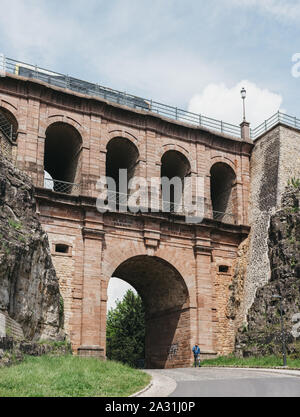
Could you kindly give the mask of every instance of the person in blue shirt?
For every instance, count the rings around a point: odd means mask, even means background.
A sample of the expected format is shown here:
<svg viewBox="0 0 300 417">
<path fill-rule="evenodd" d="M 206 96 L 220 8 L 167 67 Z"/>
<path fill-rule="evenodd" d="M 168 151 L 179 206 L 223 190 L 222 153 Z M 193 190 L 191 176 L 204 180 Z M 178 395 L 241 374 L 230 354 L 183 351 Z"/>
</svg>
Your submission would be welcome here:
<svg viewBox="0 0 300 417">
<path fill-rule="evenodd" d="M 200 349 L 197 343 L 196 343 L 192 350 L 194 355 L 194 366 L 197 367 L 197 362 L 198 364 L 198 366 L 201 367 L 200 356 Z"/>
</svg>

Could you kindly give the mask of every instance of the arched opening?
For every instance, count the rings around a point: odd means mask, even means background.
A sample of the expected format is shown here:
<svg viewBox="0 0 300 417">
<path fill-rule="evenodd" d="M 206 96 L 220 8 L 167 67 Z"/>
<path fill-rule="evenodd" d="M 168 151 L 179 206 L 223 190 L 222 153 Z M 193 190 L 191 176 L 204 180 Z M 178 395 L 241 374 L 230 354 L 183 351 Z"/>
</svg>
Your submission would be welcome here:
<svg viewBox="0 0 300 417">
<path fill-rule="evenodd" d="M 236 218 L 236 177 L 235 173 L 232 168 L 228 165 L 220 162 L 212 166 L 211 171 L 211 198 L 213 213 L 213 218 L 217 220 L 223 221 L 229 223 L 234 223 Z"/>
<path fill-rule="evenodd" d="M 132 142 L 125 138 L 119 137 L 111 139 L 107 145 L 106 164 L 106 176 L 113 179 L 116 185 L 116 190 L 112 190 L 108 187 L 109 191 L 112 192 L 116 191 L 117 195 L 117 201 L 120 202 L 120 195 L 117 193 L 128 194 L 128 186 L 129 182 L 134 176 L 138 175 L 139 152 L 136 146 Z M 127 179 L 123 178 L 125 177 L 120 178 L 120 169 L 127 170 Z M 120 190 L 120 180 L 125 182 L 125 189 Z"/>
<path fill-rule="evenodd" d="M 107 308 L 106 331 L 106 357 L 110 360 L 114 360 L 119 361 L 134 367 L 144 368 L 145 364 L 145 314 L 143 302 L 136 290 L 129 284 L 125 281 L 112 277 L 109 282 L 107 290 Z"/>
<path fill-rule="evenodd" d="M 0 119 L 1 131 L 3 132 L 14 141 L 16 140 L 17 136 L 18 127 L 18 123 L 15 117 L 11 112 L 4 108 L 0 107 Z"/>
<path fill-rule="evenodd" d="M 145 364 L 147 368 L 164 368 L 190 366 L 190 321 L 189 298 L 188 290 L 184 280 L 180 273 L 170 264 L 161 258 L 143 255 L 131 258 L 122 263 L 114 272 L 112 276 L 123 280 L 130 284 L 137 292 L 143 300 L 145 311 L 145 324 L 146 328 L 145 347 Z"/>
<path fill-rule="evenodd" d="M 15 117 L 11 112 L 6 109 L 1 107 L 0 110 L 0 152 L 6 157 L 11 159 L 13 155 L 13 146 L 16 144 L 18 128 L 18 123 Z"/>
<path fill-rule="evenodd" d="M 54 191 L 68 193 L 72 193 L 76 191 L 76 186 L 80 181 L 80 173 L 82 142 L 81 134 L 72 126 L 62 122 L 58 122 L 49 126 L 46 132 L 44 160 L 44 170 L 48 173 L 50 178 L 47 178 L 48 184 L 51 177 L 53 180 L 53 187 Z"/>
<path fill-rule="evenodd" d="M 179 152 L 175 150 L 170 150 L 165 153 L 162 157 L 161 162 L 161 178 L 165 178 L 169 180 L 170 188 L 167 184 L 164 188 L 164 182 L 162 186 L 162 191 L 163 211 L 180 211 L 182 203 L 182 199 L 184 191 L 184 179 L 191 175 L 191 168 L 190 164 L 188 160 L 184 155 Z"/>
</svg>

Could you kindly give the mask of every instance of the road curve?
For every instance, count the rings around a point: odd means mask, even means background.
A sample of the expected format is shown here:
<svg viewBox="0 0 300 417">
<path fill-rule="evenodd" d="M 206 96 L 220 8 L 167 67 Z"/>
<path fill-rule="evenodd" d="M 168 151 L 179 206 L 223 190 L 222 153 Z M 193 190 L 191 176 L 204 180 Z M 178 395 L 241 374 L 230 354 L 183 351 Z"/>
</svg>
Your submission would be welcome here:
<svg viewBox="0 0 300 417">
<path fill-rule="evenodd" d="M 300 371 L 284 370 L 274 370 L 223 368 L 190 368 L 158 370 L 147 370 L 153 377 L 151 389 L 141 395 L 144 397 L 300 397 Z"/>
</svg>

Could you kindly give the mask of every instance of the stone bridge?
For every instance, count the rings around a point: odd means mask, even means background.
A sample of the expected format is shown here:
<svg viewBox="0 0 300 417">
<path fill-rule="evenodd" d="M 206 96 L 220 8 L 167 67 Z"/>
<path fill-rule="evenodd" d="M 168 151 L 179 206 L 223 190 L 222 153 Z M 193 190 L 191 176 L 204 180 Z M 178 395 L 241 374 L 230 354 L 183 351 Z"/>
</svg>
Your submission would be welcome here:
<svg viewBox="0 0 300 417">
<path fill-rule="evenodd" d="M 6 122 L 9 129 L 0 131 L 1 150 L 22 170 L 30 176 L 36 188 L 37 213 L 49 237 L 53 259 L 59 279 L 65 308 L 65 328 L 72 342 L 73 350 L 81 355 L 106 356 L 106 324 L 107 290 L 110 278 L 117 277 L 126 281 L 136 289 L 142 298 L 146 309 L 146 365 L 153 368 L 178 367 L 192 364 L 191 347 L 198 341 L 204 356 L 230 352 L 234 345 L 234 328 L 225 313 L 239 245 L 248 235 L 249 164 L 252 144 L 245 133 L 242 139 L 176 121 L 142 110 L 134 109 L 111 102 L 47 84 L 39 80 L 6 73 L 0 80 L 0 122 Z M 109 212 L 101 214 L 96 209 L 97 190 L 96 183 L 101 176 L 108 175 L 117 179 L 117 171 L 126 168 L 130 178 L 137 175 L 149 181 L 154 177 L 202 177 L 204 181 L 205 215 L 200 224 L 188 223 L 180 213 L 131 213 Z M 45 180 L 45 171 L 50 175 Z"/>
</svg>

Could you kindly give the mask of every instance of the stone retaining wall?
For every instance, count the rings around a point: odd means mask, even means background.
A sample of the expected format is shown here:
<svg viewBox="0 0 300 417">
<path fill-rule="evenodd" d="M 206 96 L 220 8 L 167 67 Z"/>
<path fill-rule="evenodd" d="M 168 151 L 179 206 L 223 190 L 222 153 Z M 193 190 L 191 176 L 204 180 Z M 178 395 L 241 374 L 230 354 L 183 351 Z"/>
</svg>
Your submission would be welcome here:
<svg viewBox="0 0 300 417">
<path fill-rule="evenodd" d="M 292 177 L 300 178 L 300 132 L 282 125 L 278 125 L 257 140 L 251 156 L 250 171 L 251 184 L 250 190 L 249 218 L 251 227 L 249 253 L 249 258 L 245 280 L 244 296 L 238 313 L 239 321 L 239 326 L 246 322 L 247 313 L 254 301 L 257 289 L 265 285 L 270 280 L 270 262 L 268 256 L 268 232 L 271 215 L 275 214 L 280 208 L 280 202 L 285 188 Z"/>
</svg>

